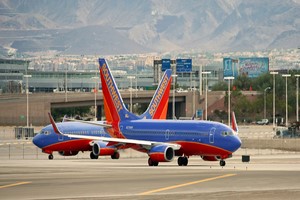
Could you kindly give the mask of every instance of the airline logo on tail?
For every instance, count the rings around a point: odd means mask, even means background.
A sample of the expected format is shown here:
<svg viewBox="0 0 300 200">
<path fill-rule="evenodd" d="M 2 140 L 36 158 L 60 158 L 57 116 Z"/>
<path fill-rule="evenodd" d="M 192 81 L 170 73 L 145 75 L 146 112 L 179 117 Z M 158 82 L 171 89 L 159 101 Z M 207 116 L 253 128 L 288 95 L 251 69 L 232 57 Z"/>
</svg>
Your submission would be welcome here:
<svg viewBox="0 0 300 200">
<path fill-rule="evenodd" d="M 168 105 L 169 95 L 172 77 L 171 79 L 171 75 L 172 71 L 170 70 L 166 70 L 163 76 L 159 86 L 154 95 L 146 112 L 142 115 L 141 116 L 142 118 L 153 119 L 165 119 L 166 117 Z"/>
<path fill-rule="evenodd" d="M 103 62 L 102 66 L 99 67 L 102 68 L 103 75 L 105 80 L 105 82 L 110 93 L 114 104 L 116 109 L 117 109 L 117 112 L 120 112 L 123 108 L 123 106 L 119 96 L 115 87 L 114 86 L 113 80 L 108 69 L 105 62 L 104 64 Z M 101 65 L 101 62 L 100 63 Z"/>
</svg>

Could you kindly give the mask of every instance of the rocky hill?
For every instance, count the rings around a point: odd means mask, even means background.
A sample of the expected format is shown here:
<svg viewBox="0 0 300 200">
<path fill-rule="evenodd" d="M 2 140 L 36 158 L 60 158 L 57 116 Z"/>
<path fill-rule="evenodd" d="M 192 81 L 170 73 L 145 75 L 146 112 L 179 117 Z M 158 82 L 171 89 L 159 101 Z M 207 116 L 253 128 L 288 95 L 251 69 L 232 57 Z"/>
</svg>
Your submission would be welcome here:
<svg viewBox="0 0 300 200">
<path fill-rule="evenodd" d="M 229 1 L 209 0 L 187 1 L 177 0 L 143 0 L 139 1 L 127 0 L 88 0 L 84 1 L 76 0 L 1 0 L 0 5 L 0 50 L 15 49 L 19 52 L 40 52 L 53 50 L 63 54 L 96 54 L 100 55 L 115 54 L 158 52 L 187 51 L 193 50 L 200 51 L 232 51 L 255 50 L 274 48 L 298 48 L 300 44 L 300 0 L 269 0 L 265 1 L 255 0 L 250 1 L 236 0 Z"/>
</svg>

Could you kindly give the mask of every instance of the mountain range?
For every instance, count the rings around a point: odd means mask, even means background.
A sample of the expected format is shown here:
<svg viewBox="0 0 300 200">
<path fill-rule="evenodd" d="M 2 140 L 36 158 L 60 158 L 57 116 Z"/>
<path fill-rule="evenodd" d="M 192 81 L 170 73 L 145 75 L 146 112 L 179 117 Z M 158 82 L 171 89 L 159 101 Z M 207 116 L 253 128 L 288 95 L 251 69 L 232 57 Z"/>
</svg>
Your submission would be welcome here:
<svg viewBox="0 0 300 200">
<path fill-rule="evenodd" d="M 131 0 L 42 0 L 1 0 L 0 5 L 0 53 L 14 50 L 20 53 L 29 53 L 53 51 L 62 54 L 83 54 L 96 55 L 145 53 L 154 52 L 163 53 L 167 52 L 212 51 L 252 51 L 279 48 L 300 48 L 300 0 L 263 0 L 233 0 L 229 1 L 213 0 L 141 0 L 137 1 Z"/>
</svg>

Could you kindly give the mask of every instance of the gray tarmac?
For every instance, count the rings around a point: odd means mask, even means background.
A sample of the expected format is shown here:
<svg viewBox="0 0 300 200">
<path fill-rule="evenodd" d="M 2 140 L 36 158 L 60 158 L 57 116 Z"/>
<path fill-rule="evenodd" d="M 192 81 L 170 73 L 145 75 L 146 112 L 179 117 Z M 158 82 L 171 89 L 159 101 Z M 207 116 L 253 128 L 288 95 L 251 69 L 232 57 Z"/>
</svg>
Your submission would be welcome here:
<svg viewBox="0 0 300 200">
<path fill-rule="evenodd" d="M 132 150 L 120 151 L 121 159 L 115 160 L 105 157 L 95 160 L 89 160 L 89 152 L 80 153 L 73 157 L 64 157 L 54 153 L 54 160 L 48 160 L 46 154 L 41 153 L 39 149 L 32 144 L 31 140 L 14 140 L 7 130 L 0 141 L 0 199 L 88 199 L 159 199 L 163 200 L 174 199 L 229 199 L 233 200 L 238 199 L 246 200 L 251 199 L 300 199 L 300 152 L 293 152 L 270 149 L 241 149 L 234 153 L 234 157 L 226 160 L 226 166 L 222 168 L 218 162 L 210 162 L 204 161 L 199 157 L 190 157 L 188 167 L 178 167 L 176 159 L 169 163 L 161 163 L 156 167 L 148 167 L 147 162 L 147 155 Z M 274 133 L 271 126 L 240 126 L 240 138 L 272 138 Z M 250 163 L 242 163 L 241 155 L 250 155 Z"/>
<path fill-rule="evenodd" d="M 48 160 L 44 159 L 16 159 L 12 160 L 0 159 L 0 199 L 123 199 L 234 199 L 299 199 L 300 193 L 300 154 L 295 153 L 291 154 L 261 154 L 257 155 L 255 150 L 248 150 L 249 154 L 253 154 L 249 163 L 242 163 L 240 153 L 228 160 L 225 167 L 221 168 L 217 162 L 207 162 L 198 157 L 190 157 L 188 167 L 178 167 L 176 160 L 169 163 L 161 163 L 156 167 L 148 167 L 146 157 L 131 158 L 127 157 L 114 160 L 103 158 L 96 160 L 91 160 L 87 158 L 77 159 L 73 158 Z"/>
</svg>

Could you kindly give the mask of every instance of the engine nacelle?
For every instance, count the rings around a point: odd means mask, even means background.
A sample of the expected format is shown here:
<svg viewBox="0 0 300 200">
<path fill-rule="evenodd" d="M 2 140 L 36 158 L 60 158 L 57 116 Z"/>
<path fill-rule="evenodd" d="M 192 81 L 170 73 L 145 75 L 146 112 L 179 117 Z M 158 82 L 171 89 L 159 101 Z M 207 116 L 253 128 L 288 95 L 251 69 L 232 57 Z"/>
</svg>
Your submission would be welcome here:
<svg viewBox="0 0 300 200">
<path fill-rule="evenodd" d="M 74 156 L 78 154 L 78 151 L 59 151 L 58 153 L 62 156 Z"/>
<path fill-rule="evenodd" d="M 94 143 L 92 147 L 92 151 L 94 155 L 99 156 L 105 156 L 114 155 L 114 154 L 117 150 L 115 146 L 107 146 L 106 147 L 107 143 L 99 141 L 98 141 Z"/>
<path fill-rule="evenodd" d="M 158 162 L 169 162 L 173 160 L 174 156 L 174 149 L 172 147 L 164 145 L 158 145 L 151 148 L 148 154 L 153 161 Z"/>
<path fill-rule="evenodd" d="M 221 157 L 219 156 L 201 156 L 201 158 L 205 161 L 217 161 L 221 160 Z"/>
</svg>

